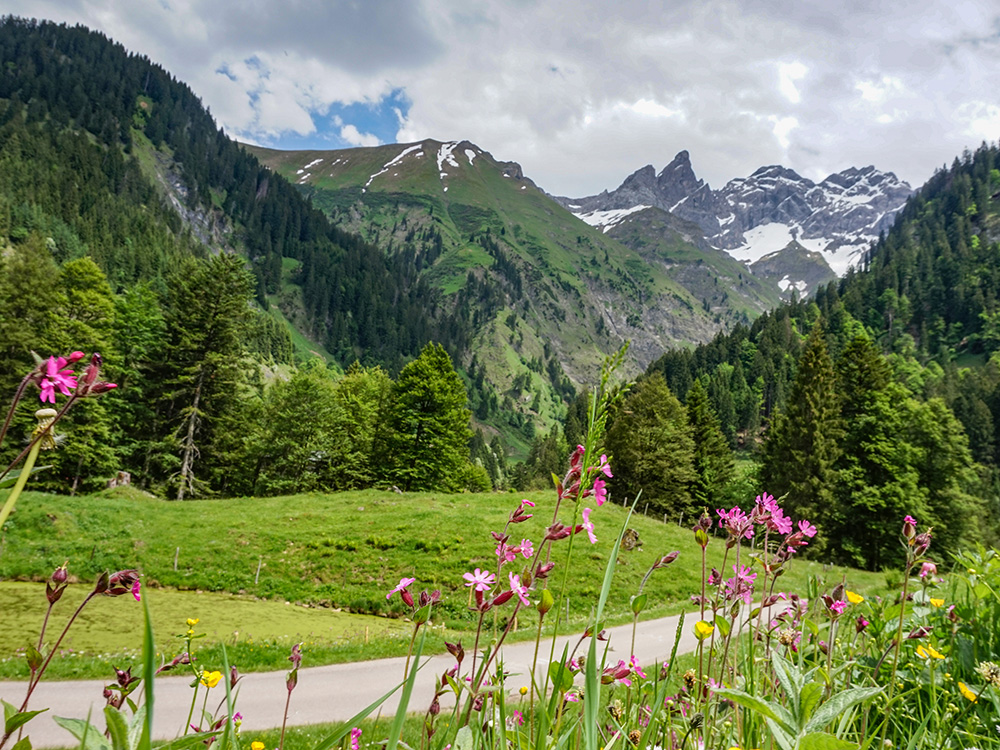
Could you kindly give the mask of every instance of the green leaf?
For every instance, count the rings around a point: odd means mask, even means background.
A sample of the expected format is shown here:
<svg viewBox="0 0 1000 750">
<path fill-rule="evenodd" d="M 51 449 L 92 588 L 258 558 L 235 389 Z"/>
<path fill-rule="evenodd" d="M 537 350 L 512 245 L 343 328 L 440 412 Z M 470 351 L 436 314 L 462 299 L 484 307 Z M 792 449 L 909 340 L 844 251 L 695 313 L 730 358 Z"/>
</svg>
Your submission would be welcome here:
<svg viewBox="0 0 1000 750">
<path fill-rule="evenodd" d="M 474 738 L 471 728 L 467 726 L 464 726 L 459 729 L 452 746 L 454 750 L 474 750 Z"/>
<path fill-rule="evenodd" d="M 13 486 L 17 481 L 21 473 L 21 469 L 16 469 L 11 471 L 2 479 L 0 479 L 0 489 L 2 489 Z M 46 465 L 48 466 L 34 467 L 30 474 L 34 474 L 47 469 L 52 468 L 52 465 Z"/>
<path fill-rule="evenodd" d="M 857 750 L 859 744 L 841 739 L 826 733 L 810 733 L 800 738 L 798 745 L 799 750 Z"/>
<path fill-rule="evenodd" d="M 13 706 L 4 702 L 5 722 L 5 733 L 10 734 L 14 732 L 33 718 L 49 709 L 44 709 L 33 711 L 17 712 Z M 14 709 L 14 713 L 8 715 L 8 705 L 12 709 Z"/>
<path fill-rule="evenodd" d="M 631 601 L 632 612 L 636 615 L 640 614 L 644 608 L 648 599 L 648 594 L 644 593 L 633 597 Z"/>
<path fill-rule="evenodd" d="M 715 619 L 714 624 L 719 631 L 720 635 L 724 638 L 728 637 L 731 628 L 730 625 L 730 621 L 724 618 Z"/>
<path fill-rule="evenodd" d="M 16 707 L 4 700 L 0 700 L 3 706 L 5 722 L 9 720 L 11 716 L 15 715 L 18 712 Z"/>
<path fill-rule="evenodd" d="M 413 656 L 413 663 L 408 676 L 403 687 L 399 705 L 396 710 L 390 729 L 389 737 L 386 746 L 387 750 L 397 750 L 406 718 L 410 699 L 418 670 L 420 658 L 426 637 L 426 629 L 424 629 Z"/>
<path fill-rule="evenodd" d="M 86 720 L 54 716 L 53 720 L 59 725 L 71 733 L 81 744 L 81 750 L 113 750 L 101 731 Z"/>
<path fill-rule="evenodd" d="M 815 682 L 811 682 L 804 685 L 800 693 L 798 712 L 798 718 L 800 726 L 808 722 L 814 710 L 821 700 L 824 688 L 821 684 Z"/>
<path fill-rule="evenodd" d="M 771 731 L 772 735 L 774 739 L 782 750 L 796 750 L 796 744 L 792 736 L 787 732 L 776 722 L 772 719 L 766 717 L 766 722 Z"/>
<path fill-rule="evenodd" d="M 142 597 L 144 623 L 143 628 L 143 681 L 145 692 L 144 719 L 141 736 L 137 746 L 137 750 L 152 750 L 152 732 L 154 712 L 154 680 L 156 668 L 156 651 L 148 598 L 150 589 L 146 588 Z"/>
<path fill-rule="evenodd" d="M 29 737 L 24 737 L 13 745 L 12 750 L 32 750 L 32 746 Z"/>
<path fill-rule="evenodd" d="M 816 732 L 832 722 L 836 717 L 849 708 L 870 699 L 882 691 L 882 688 L 852 688 L 840 692 L 834 695 L 819 708 L 803 729 L 807 732 Z"/>
<path fill-rule="evenodd" d="M 719 688 L 714 691 L 717 695 L 729 698 L 735 703 L 759 714 L 764 717 L 772 720 L 784 730 L 790 734 L 797 734 L 794 718 L 783 706 L 767 702 L 753 695 L 734 689 Z"/>
<path fill-rule="evenodd" d="M 549 676 L 552 682 L 554 691 L 565 692 L 572 688 L 574 680 L 574 676 L 570 670 L 561 662 L 551 662 L 548 668 Z"/>
<path fill-rule="evenodd" d="M 113 750 L 130 750 L 128 742 L 128 727 L 125 719 L 117 708 L 110 706 L 106 706 L 104 710 L 107 726 Z"/>
<path fill-rule="evenodd" d="M 201 744 L 205 741 L 218 736 L 220 732 L 215 731 L 211 732 L 190 733 L 165 744 L 157 746 L 157 750 L 183 750 Z"/>
<path fill-rule="evenodd" d="M 797 669 L 786 660 L 775 650 L 772 654 L 772 664 L 773 670 L 786 696 L 787 701 L 791 704 L 792 714 L 796 716 L 800 716 L 800 696 L 803 680 Z"/>
</svg>

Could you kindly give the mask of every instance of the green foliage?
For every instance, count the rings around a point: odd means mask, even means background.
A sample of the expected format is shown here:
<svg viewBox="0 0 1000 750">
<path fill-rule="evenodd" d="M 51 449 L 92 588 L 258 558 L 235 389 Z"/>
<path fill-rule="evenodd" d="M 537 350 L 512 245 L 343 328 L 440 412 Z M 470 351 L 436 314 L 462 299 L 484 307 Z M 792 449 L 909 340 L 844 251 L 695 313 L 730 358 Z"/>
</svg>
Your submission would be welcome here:
<svg viewBox="0 0 1000 750">
<path fill-rule="evenodd" d="M 694 445 L 694 467 L 696 475 L 692 491 L 698 503 L 714 508 L 726 505 L 728 487 L 735 478 L 735 468 L 732 453 L 724 438 L 718 421 L 708 401 L 708 395 L 699 378 L 687 394 L 686 406 Z"/>
<path fill-rule="evenodd" d="M 669 389 L 661 374 L 657 373 L 641 380 L 612 414 L 607 437 L 607 447 L 615 463 L 615 476 L 609 483 L 616 496 L 633 498 L 641 489 L 644 502 L 648 500 L 657 512 L 674 514 L 691 511 L 695 506 L 689 490 L 697 477 L 694 465 L 695 446 L 691 436 L 686 410 Z"/>
<path fill-rule="evenodd" d="M 405 491 L 435 488 L 455 488 L 460 486 L 460 476 L 468 456 L 467 444 L 471 434 L 464 386 L 444 348 L 440 345 L 428 344 L 417 358 L 402 370 L 392 389 L 392 403 L 389 414 L 390 433 L 386 439 L 393 460 L 387 479 L 401 486 Z"/>
</svg>

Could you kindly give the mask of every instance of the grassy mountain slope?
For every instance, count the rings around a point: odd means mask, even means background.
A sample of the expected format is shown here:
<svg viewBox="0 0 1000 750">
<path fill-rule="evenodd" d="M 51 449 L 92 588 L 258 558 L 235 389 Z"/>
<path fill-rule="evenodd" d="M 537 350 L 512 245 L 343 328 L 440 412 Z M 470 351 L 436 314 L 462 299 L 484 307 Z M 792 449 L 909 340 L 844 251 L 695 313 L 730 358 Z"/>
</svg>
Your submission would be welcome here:
<svg viewBox="0 0 1000 750">
<path fill-rule="evenodd" d="M 441 293 L 443 304 L 453 306 L 468 325 L 468 366 L 485 370 L 485 379 L 501 396 L 503 406 L 548 427 L 571 390 L 562 373 L 577 384 L 592 380 L 602 357 L 630 339 L 633 367 L 644 367 L 666 348 L 706 341 L 720 329 L 755 316 L 779 301 L 747 273 L 743 287 L 738 263 L 698 242 L 690 227 L 655 236 L 654 247 L 635 247 L 584 223 L 536 187 L 516 163 L 498 161 L 471 142 L 426 142 L 334 151 L 277 151 L 248 146 L 249 152 L 293 182 L 337 224 L 396 255 L 412 261 L 414 271 Z M 485 421 L 497 422 L 486 408 L 476 412 Z"/>
</svg>

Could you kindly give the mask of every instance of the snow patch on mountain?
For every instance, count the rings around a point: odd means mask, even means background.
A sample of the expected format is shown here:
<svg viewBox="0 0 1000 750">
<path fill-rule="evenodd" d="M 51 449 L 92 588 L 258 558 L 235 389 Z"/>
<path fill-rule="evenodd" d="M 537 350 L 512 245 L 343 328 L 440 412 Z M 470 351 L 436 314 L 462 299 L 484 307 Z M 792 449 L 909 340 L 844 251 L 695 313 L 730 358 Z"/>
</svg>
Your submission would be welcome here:
<svg viewBox="0 0 1000 750">
<path fill-rule="evenodd" d="M 599 228 L 605 233 L 628 216 L 651 207 L 646 205 L 639 205 L 627 209 L 623 209 L 599 211 L 593 211 L 586 213 L 577 213 L 576 215 L 582 220 L 592 226 Z"/>
<path fill-rule="evenodd" d="M 370 176 L 362 189 L 363 194 L 366 190 L 375 178 L 389 171 L 392 166 L 398 163 L 408 154 L 421 149 L 423 144 L 415 144 L 404 149 L 395 157 L 391 160 L 383 165 L 382 169 Z"/>
<path fill-rule="evenodd" d="M 444 170 L 444 165 L 446 164 L 453 167 L 458 168 L 458 163 L 455 159 L 452 154 L 459 144 L 456 142 L 442 144 L 438 150 L 437 159 L 438 172 L 442 178 L 448 175 Z"/>
</svg>

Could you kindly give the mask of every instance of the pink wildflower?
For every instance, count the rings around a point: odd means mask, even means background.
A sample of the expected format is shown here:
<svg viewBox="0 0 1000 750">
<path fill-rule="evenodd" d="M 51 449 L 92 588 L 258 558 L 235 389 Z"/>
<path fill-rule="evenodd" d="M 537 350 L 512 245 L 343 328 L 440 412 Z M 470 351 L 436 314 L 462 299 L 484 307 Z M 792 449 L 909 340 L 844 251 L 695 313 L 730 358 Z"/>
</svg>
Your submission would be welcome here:
<svg viewBox="0 0 1000 750">
<path fill-rule="evenodd" d="M 630 656 L 630 665 L 634 673 L 640 677 L 645 679 L 647 676 L 642 670 L 636 659 L 635 655 Z"/>
<path fill-rule="evenodd" d="M 500 541 L 495 549 L 495 553 L 498 557 L 501 566 L 507 563 L 512 562 L 516 559 L 517 549 L 506 544 L 506 541 Z"/>
<path fill-rule="evenodd" d="M 720 509 L 716 511 L 720 518 L 719 523 L 719 528 L 725 528 L 730 535 L 735 538 L 742 536 L 747 539 L 751 539 L 754 535 L 752 520 L 737 506 L 728 511 Z"/>
<path fill-rule="evenodd" d="M 593 544 L 597 542 L 597 539 L 594 533 L 594 526 L 590 519 L 590 513 L 593 511 L 589 508 L 584 508 L 582 515 L 583 519 L 582 528 L 587 532 L 590 543 Z"/>
<path fill-rule="evenodd" d="M 919 574 L 919 578 L 925 578 L 929 576 L 937 575 L 937 569 L 935 563 L 929 561 L 925 561 L 922 565 Z"/>
<path fill-rule="evenodd" d="M 870 623 L 862 616 L 864 615 L 859 615 L 856 620 L 856 632 L 860 633 L 869 626 Z"/>
<path fill-rule="evenodd" d="M 738 598 L 743 600 L 745 604 L 750 605 L 753 595 L 753 585 L 756 577 L 756 573 L 750 573 L 750 567 L 733 565 L 734 576 L 725 582 L 726 596 L 726 601 L 732 601 Z"/>
<path fill-rule="evenodd" d="M 911 515 L 906 515 L 904 518 L 904 523 L 902 531 L 903 536 L 908 540 L 912 540 L 916 533 L 917 522 Z"/>
<path fill-rule="evenodd" d="M 478 591 L 488 591 L 496 580 L 496 576 L 488 571 L 477 568 L 474 573 L 463 573 L 462 578 L 469 582 L 465 585 Z"/>
<path fill-rule="evenodd" d="M 816 527 L 812 525 L 806 520 L 803 519 L 798 522 L 798 526 L 801 533 L 810 538 L 814 537 L 816 535 L 817 531 Z"/>
<path fill-rule="evenodd" d="M 844 612 L 846 608 L 848 603 L 843 600 L 836 600 L 829 605 L 829 609 L 832 614 L 840 616 Z"/>
<path fill-rule="evenodd" d="M 600 458 L 600 464 L 596 467 L 592 467 L 592 470 L 596 470 L 601 472 L 609 478 L 614 478 L 610 468 L 606 454 L 602 454 Z"/>
<path fill-rule="evenodd" d="M 516 549 L 521 553 L 524 558 L 529 559 L 534 556 L 533 544 L 530 539 L 522 539 L 521 544 Z"/>
<path fill-rule="evenodd" d="M 510 588 L 519 598 L 524 606 L 530 606 L 530 601 L 527 596 L 528 589 L 521 584 L 521 580 L 519 575 L 510 572 L 509 577 Z"/>
<path fill-rule="evenodd" d="M 409 606 L 414 606 L 413 597 L 406 589 L 415 582 L 416 578 L 407 578 L 405 577 L 400 579 L 399 584 L 387 594 L 386 599 L 389 600 L 394 593 L 399 592 L 404 602 Z"/>
<path fill-rule="evenodd" d="M 350 734 L 351 738 L 351 750 L 359 750 L 359 741 L 362 734 L 362 730 L 357 727 L 353 727 Z"/>
<path fill-rule="evenodd" d="M 70 388 L 76 388 L 77 380 L 73 372 L 65 368 L 70 362 L 67 358 L 50 356 L 45 366 L 45 373 L 39 384 L 41 392 L 40 397 L 42 402 L 55 403 L 55 390 L 57 389 L 65 396 L 70 395 Z"/>
<path fill-rule="evenodd" d="M 141 601 L 141 581 L 137 578 L 134 582 L 131 587 L 131 593 L 134 598 L 137 602 Z"/>
<path fill-rule="evenodd" d="M 477 592 L 487 591 L 491 588 L 496 579 L 492 573 L 476 568 L 473 573 L 467 573 L 463 574 L 463 578 L 467 581 L 465 587 L 474 587 Z"/>
<path fill-rule="evenodd" d="M 606 502 L 607 498 L 606 482 L 601 479 L 596 479 L 593 486 L 593 491 L 596 503 L 600 507 Z"/>
</svg>

